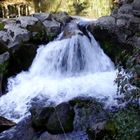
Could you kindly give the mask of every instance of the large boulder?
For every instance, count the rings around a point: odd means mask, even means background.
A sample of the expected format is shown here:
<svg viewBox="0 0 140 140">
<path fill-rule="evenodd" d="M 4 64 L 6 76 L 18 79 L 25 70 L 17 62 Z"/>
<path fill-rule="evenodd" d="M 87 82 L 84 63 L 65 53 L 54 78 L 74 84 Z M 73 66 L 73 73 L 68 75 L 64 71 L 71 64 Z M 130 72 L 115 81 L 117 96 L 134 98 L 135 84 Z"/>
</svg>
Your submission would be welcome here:
<svg viewBox="0 0 140 140">
<path fill-rule="evenodd" d="M 58 107 L 57 105 L 52 115 L 51 114 L 48 120 L 48 122 L 46 126 L 47 127 L 47 131 L 53 134 L 58 134 L 66 132 L 71 132 L 73 129 L 74 112 L 73 108 L 69 105 L 71 104 L 65 103 L 61 103 L 63 104 L 59 104 Z"/>
<path fill-rule="evenodd" d="M 91 129 L 95 127 L 93 126 L 96 126 L 99 122 L 101 123 L 107 120 L 107 112 L 103 109 L 103 105 L 104 104 L 100 103 L 94 99 L 93 98 L 77 97 L 70 101 L 70 104 L 73 106 L 75 114 L 74 123 L 74 130 L 77 131 L 85 131 L 90 128 Z"/>
<path fill-rule="evenodd" d="M 36 107 L 32 107 L 30 110 L 32 118 L 31 117 L 32 121 L 32 124 L 33 128 L 37 131 L 41 130 L 45 130 L 46 129 L 46 125 L 50 116 L 54 111 L 54 108 L 52 107 L 45 107 L 41 108 L 40 106 L 40 108 Z"/>
<path fill-rule="evenodd" d="M 67 103 L 62 103 L 55 107 L 51 107 L 37 108 L 33 108 L 31 109 L 32 119 L 32 126 L 38 131 L 42 130 L 46 130 L 52 134 L 60 134 L 65 132 L 69 132 L 73 130 L 74 111 L 73 110 L 71 106 Z"/>
</svg>

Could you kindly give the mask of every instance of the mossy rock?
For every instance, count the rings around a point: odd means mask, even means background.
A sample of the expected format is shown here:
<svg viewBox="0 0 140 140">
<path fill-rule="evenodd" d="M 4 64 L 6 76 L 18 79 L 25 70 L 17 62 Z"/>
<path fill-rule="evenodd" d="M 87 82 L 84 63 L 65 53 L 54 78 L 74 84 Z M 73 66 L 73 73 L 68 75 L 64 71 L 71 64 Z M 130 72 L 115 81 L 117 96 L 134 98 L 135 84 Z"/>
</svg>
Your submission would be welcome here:
<svg viewBox="0 0 140 140">
<path fill-rule="evenodd" d="M 105 40 L 107 41 L 102 41 L 100 44 L 102 48 L 105 52 L 111 59 L 116 65 L 121 64 L 121 65 L 126 66 L 126 62 L 127 62 L 129 56 L 131 56 L 132 52 L 127 50 L 125 47 L 126 46 L 119 46 L 119 43 L 118 45 L 108 40 L 109 41 Z"/>
<path fill-rule="evenodd" d="M 140 32 L 136 32 L 135 35 L 135 36 L 140 37 Z"/>
</svg>

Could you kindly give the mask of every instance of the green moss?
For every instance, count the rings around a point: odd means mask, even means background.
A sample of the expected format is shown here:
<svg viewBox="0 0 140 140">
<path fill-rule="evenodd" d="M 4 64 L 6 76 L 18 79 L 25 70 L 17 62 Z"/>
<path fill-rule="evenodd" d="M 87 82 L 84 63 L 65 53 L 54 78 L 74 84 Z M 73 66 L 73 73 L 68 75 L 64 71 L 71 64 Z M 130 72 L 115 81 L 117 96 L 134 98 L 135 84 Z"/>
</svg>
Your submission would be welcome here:
<svg viewBox="0 0 140 140">
<path fill-rule="evenodd" d="M 0 30 L 3 30 L 5 25 L 3 24 L 5 23 L 0 22 Z"/>
<path fill-rule="evenodd" d="M 8 61 L 6 61 L 0 64 L 0 74 L 4 74 L 7 73 Z"/>
<path fill-rule="evenodd" d="M 56 33 L 49 33 L 47 36 L 48 41 L 52 41 L 57 35 Z"/>
<path fill-rule="evenodd" d="M 44 43 L 46 39 L 46 36 L 45 29 L 42 23 L 41 22 L 37 22 L 36 24 L 32 26 L 28 26 L 27 29 L 28 31 L 32 33 L 32 35 L 30 39 L 30 43 L 31 42 L 35 44 L 37 44 Z"/>
<path fill-rule="evenodd" d="M 115 62 L 116 65 L 120 64 L 124 66 L 126 65 L 126 61 L 128 60 L 128 56 L 129 57 L 131 52 L 127 51 L 123 46 L 116 45 L 116 44 L 109 41 L 103 41 L 101 44 L 102 47 L 106 54 L 110 57 L 113 62 Z"/>
<path fill-rule="evenodd" d="M 140 32 L 136 32 L 135 35 L 138 37 L 140 37 Z"/>
</svg>

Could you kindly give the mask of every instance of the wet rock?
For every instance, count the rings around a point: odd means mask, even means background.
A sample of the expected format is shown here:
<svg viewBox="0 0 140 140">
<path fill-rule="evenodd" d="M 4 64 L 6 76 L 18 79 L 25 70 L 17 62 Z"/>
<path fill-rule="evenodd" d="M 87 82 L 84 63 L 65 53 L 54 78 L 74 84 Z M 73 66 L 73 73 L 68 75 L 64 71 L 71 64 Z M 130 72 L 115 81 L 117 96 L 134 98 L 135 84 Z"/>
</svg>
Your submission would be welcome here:
<svg viewBox="0 0 140 140">
<path fill-rule="evenodd" d="M 97 26 L 100 25 L 104 27 L 111 28 L 115 26 L 115 18 L 111 16 L 106 16 L 99 18 L 97 22 Z"/>
<path fill-rule="evenodd" d="M 52 107 L 48 107 L 40 108 L 34 107 L 36 108 L 31 108 L 30 110 L 32 118 L 31 117 L 32 121 L 32 125 L 34 129 L 38 131 L 41 130 L 45 130 L 46 129 L 46 125 L 50 116 L 54 111 L 54 108 Z"/>
<path fill-rule="evenodd" d="M 79 35 L 83 35 L 83 34 L 80 30 L 77 24 L 73 21 L 69 23 L 65 26 L 63 34 L 63 38 L 70 38 L 74 35 L 81 34 Z"/>
<path fill-rule="evenodd" d="M 73 19 L 65 12 L 60 12 L 55 14 L 54 13 L 53 17 L 56 21 L 60 22 L 63 26 L 65 25 Z"/>
<path fill-rule="evenodd" d="M 83 108 L 81 109 L 75 108 L 75 117 L 76 115 L 74 122 L 74 130 L 85 130 L 89 128 L 91 128 L 96 125 L 98 121 L 103 122 L 105 119 L 106 121 L 106 116 L 105 116 L 106 114 L 102 111 L 101 110 L 98 114 L 96 111 L 98 111 L 94 109 L 94 111 L 91 110 L 94 108 L 90 108 L 86 109 L 88 108 Z M 89 113 L 90 112 L 92 113 Z"/>
<path fill-rule="evenodd" d="M 30 117 L 26 117 L 28 118 L 25 118 L 17 124 L 17 125 L 10 129 L 2 133 L 0 133 L 0 140 L 32 140 L 32 139 L 35 135 L 35 133 L 32 127 L 31 126 L 31 121 Z"/>
<path fill-rule="evenodd" d="M 48 122 L 46 126 L 47 127 L 47 131 L 53 134 L 60 134 L 66 132 L 64 133 L 71 132 L 73 129 L 73 125 L 74 115 L 74 111 L 70 105 L 71 104 L 65 103 L 61 103 L 63 104 L 58 104 L 60 105 L 56 106 L 55 110 L 50 116 L 48 120 Z"/>
<path fill-rule="evenodd" d="M 7 119 L 1 116 L 0 117 L 0 133 L 16 125 L 16 123 L 14 123 L 14 122 Z"/>
<path fill-rule="evenodd" d="M 107 113 L 103 108 L 103 104 L 91 98 L 84 98 L 78 97 L 80 98 L 76 98 L 70 101 L 70 104 L 73 105 L 75 114 L 74 123 L 74 130 L 77 131 L 82 130 L 84 131 L 95 126 L 96 124 L 100 122 L 104 122 L 107 118 Z"/>
<path fill-rule="evenodd" d="M 34 139 L 32 140 L 68 140 L 66 139 L 71 140 L 88 140 L 88 138 L 87 134 L 83 131 L 76 131 L 78 132 L 74 132 L 62 134 L 53 135 L 47 132 L 42 133 L 38 138 L 38 136 L 34 137 Z"/>
<path fill-rule="evenodd" d="M 8 77 L 16 74 L 23 70 L 27 70 L 31 64 L 36 54 L 36 49 L 37 51 L 38 46 L 33 44 L 26 44 L 22 43 L 24 44 L 20 44 L 16 46 L 15 45 L 16 50 L 15 48 L 11 55 L 9 59 L 7 71 L 6 77 L 7 75 Z"/>
<path fill-rule="evenodd" d="M 67 103 L 62 103 L 55 107 L 46 107 L 38 108 L 36 107 L 31 109 L 32 121 L 32 125 L 37 131 L 42 130 L 46 130 L 52 134 L 58 134 L 66 132 L 69 132 L 73 130 L 73 126 L 74 112 L 71 106 Z"/>
<path fill-rule="evenodd" d="M 61 134 L 57 135 L 53 135 L 47 132 L 45 132 L 42 134 L 40 135 L 42 136 L 36 137 L 32 140 L 46 140 L 44 139 L 51 140 L 66 140 L 67 139 L 64 134 L 59 135 Z"/>
<path fill-rule="evenodd" d="M 49 40 L 51 40 L 55 37 L 61 32 L 61 28 L 60 23 L 56 21 L 46 20 L 43 22 L 44 28 L 45 26 L 46 35 Z"/>
<path fill-rule="evenodd" d="M 8 61 L 10 56 L 9 57 L 9 52 L 6 52 L 0 55 L 0 97 L 3 93 L 2 89 L 3 83 L 3 77 L 5 73 L 6 75 L 8 65 Z"/>
</svg>

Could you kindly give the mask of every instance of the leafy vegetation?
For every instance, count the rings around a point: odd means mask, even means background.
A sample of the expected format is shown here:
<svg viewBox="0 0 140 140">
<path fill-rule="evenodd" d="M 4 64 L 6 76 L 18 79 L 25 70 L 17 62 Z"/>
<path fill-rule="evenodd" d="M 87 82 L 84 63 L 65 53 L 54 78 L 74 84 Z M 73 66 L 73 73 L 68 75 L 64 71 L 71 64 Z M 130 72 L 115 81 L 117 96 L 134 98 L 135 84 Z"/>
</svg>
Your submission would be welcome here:
<svg viewBox="0 0 140 140">
<path fill-rule="evenodd" d="M 140 55 L 140 50 L 139 48 L 135 48 L 133 51 L 133 54 L 129 56 L 127 56 L 126 69 L 124 69 L 121 67 L 118 68 L 118 75 L 116 81 L 116 82 L 118 86 L 118 94 L 123 94 L 124 96 L 125 101 L 130 102 L 139 102 L 140 96 L 140 60 L 139 53 Z"/>
<path fill-rule="evenodd" d="M 110 119 L 106 125 L 106 128 L 105 129 L 110 131 L 111 132 L 107 134 L 104 138 L 104 140 L 139 140 L 140 138 L 140 134 L 139 136 L 140 132 L 140 119 L 138 111 L 138 108 L 134 106 L 132 106 L 128 107 L 129 108 L 119 110 L 117 113 L 113 114 L 111 119 Z"/>
<path fill-rule="evenodd" d="M 5 25 L 3 24 L 5 23 L 0 22 L 0 30 L 3 30 Z"/>
<path fill-rule="evenodd" d="M 35 11 L 38 12 L 55 12 L 66 11 L 68 14 L 73 15 L 78 15 L 91 17 L 95 17 L 95 18 L 110 14 L 113 7 L 113 0 L 91 0 L 93 1 L 87 0 L 29 0 L 26 2 L 32 2 L 34 3 Z"/>
</svg>

